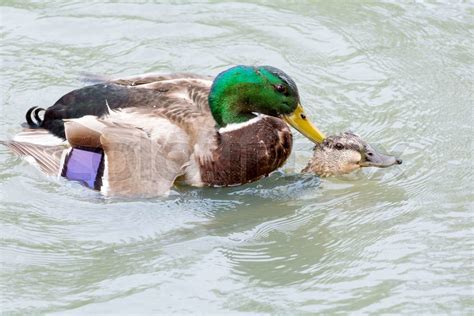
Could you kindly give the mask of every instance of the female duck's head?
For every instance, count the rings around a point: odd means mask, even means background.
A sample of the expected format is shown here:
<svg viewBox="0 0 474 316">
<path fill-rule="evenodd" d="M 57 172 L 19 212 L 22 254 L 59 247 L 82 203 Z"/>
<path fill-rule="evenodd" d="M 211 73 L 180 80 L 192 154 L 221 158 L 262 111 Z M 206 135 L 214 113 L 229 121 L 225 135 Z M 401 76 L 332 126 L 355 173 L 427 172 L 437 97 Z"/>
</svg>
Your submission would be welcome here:
<svg viewBox="0 0 474 316">
<path fill-rule="evenodd" d="M 300 103 L 298 91 L 295 83 L 289 76 L 279 69 L 269 66 L 252 67 L 248 66 L 237 66 L 220 73 L 214 80 L 209 96 L 209 103 L 212 114 L 220 128 L 228 124 L 245 122 L 255 117 L 259 113 L 276 117 L 280 117 L 308 138 L 317 143 L 322 142 L 325 137 L 307 118 Z"/>
<path fill-rule="evenodd" d="M 382 154 L 376 150 L 359 136 L 351 132 L 346 132 L 340 135 L 328 136 L 322 143 L 315 146 L 312 158 L 302 172 L 314 173 L 320 176 L 329 176 L 347 174 L 364 167 L 373 167 L 384 168 L 403 163 L 402 160 L 393 156 Z"/>
</svg>

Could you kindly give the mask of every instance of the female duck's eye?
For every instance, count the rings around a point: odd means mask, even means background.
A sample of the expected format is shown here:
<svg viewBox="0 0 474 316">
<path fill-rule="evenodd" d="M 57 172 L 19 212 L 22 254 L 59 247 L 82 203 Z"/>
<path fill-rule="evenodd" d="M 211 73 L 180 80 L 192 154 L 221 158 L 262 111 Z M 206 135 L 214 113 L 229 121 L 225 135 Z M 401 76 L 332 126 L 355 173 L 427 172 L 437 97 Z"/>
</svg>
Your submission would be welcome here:
<svg viewBox="0 0 474 316">
<path fill-rule="evenodd" d="M 343 144 L 339 143 L 336 143 L 335 146 L 336 149 L 340 150 L 344 149 L 344 148 Z"/>
<path fill-rule="evenodd" d="M 278 85 L 275 85 L 276 92 L 277 90 L 278 92 L 286 95 L 287 94 L 287 90 L 286 86 L 281 84 L 276 84 Z"/>
</svg>

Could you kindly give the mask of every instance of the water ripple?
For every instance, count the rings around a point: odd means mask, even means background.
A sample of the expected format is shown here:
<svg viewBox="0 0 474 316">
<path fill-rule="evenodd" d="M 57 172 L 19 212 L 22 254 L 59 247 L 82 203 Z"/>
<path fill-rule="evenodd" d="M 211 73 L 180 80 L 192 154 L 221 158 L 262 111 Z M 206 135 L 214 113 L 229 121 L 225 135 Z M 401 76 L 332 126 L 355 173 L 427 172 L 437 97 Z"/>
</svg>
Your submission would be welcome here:
<svg viewBox="0 0 474 316">
<path fill-rule="evenodd" d="M 322 179 L 297 174 L 311 155 L 312 144 L 295 132 L 295 151 L 283 170 L 253 184 L 230 188 L 176 188 L 170 198 L 134 200 L 105 198 L 77 184 L 45 177 L 30 166 L 0 147 L 0 245 L 1 253 L 0 286 L 2 312 L 33 313 L 109 313 L 117 311 L 128 314 L 164 313 L 305 313 L 420 314 L 469 313 L 472 309 L 472 190 L 472 31 L 472 3 L 400 3 L 322 2 L 316 5 L 300 2 L 271 1 L 262 3 L 218 1 L 180 4 L 115 2 L 111 3 L 7 1 L 1 8 L 1 130 L 4 137 L 18 132 L 25 110 L 34 105 L 49 106 L 65 93 L 82 85 L 79 74 L 85 71 L 113 76 L 156 71 L 160 72 L 187 71 L 213 75 L 235 64 L 269 64 L 282 68 L 296 80 L 306 112 L 328 134 L 352 129 L 384 151 L 399 155 L 404 161 L 403 165 L 383 170 L 369 169 L 344 177 Z"/>
</svg>

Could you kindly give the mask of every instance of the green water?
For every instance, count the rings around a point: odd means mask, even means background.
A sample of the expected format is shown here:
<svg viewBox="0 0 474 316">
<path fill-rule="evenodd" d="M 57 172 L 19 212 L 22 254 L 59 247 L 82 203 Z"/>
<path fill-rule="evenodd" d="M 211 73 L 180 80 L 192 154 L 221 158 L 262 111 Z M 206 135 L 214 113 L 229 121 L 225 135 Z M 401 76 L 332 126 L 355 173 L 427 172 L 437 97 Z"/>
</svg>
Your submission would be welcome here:
<svg viewBox="0 0 474 316">
<path fill-rule="evenodd" d="M 158 4 L 112 1 L 105 3 L 86 1 L 1 1 L 0 138 L 9 138 L 21 129 L 25 111 L 33 105 L 49 106 L 65 93 L 82 85 L 81 72 L 119 76 L 142 73 L 186 71 L 212 75 L 235 64 L 269 64 L 283 69 L 297 81 L 303 104 L 311 117 L 327 134 L 351 129 L 385 150 L 400 155 L 405 164 L 385 170 L 367 170 L 347 177 L 320 180 L 296 175 L 311 155 L 311 144 L 297 133 L 293 155 L 283 170 L 258 183 L 227 189 L 203 189 L 181 188 L 165 200 L 121 200 L 104 198 L 77 184 L 49 178 L 0 147 L 0 300 L 0 311 L 24 313 L 54 312 L 79 314 L 224 313 L 328 314 L 354 312 L 361 314 L 474 314 L 472 142 L 474 78 L 473 56 L 474 6 L 471 2 L 445 4 L 386 1 L 255 2 L 205 2 Z"/>
</svg>

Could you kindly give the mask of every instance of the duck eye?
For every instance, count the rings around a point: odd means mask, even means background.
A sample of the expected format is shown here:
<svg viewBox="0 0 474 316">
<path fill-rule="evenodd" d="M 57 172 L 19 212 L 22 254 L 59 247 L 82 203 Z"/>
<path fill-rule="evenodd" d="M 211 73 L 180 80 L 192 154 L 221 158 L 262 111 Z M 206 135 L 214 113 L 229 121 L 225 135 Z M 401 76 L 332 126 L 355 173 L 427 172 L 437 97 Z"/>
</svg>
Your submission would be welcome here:
<svg viewBox="0 0 474 316">
<path fill-rule="evenodd" d="M 344 148 L 343 144 L 339 143 L 336 143 L 335 146 L 336 149 L 340 150 L 344 149 Z"/>
<path fill-rule="evenodd" d="M 275 89 L 276 91 L 285 95 L 289 94 L 288 93 L 287 88 L 286 86 L 281 84 L 277 84 L 276 86 L 275 84 Z"/>
</svg>

